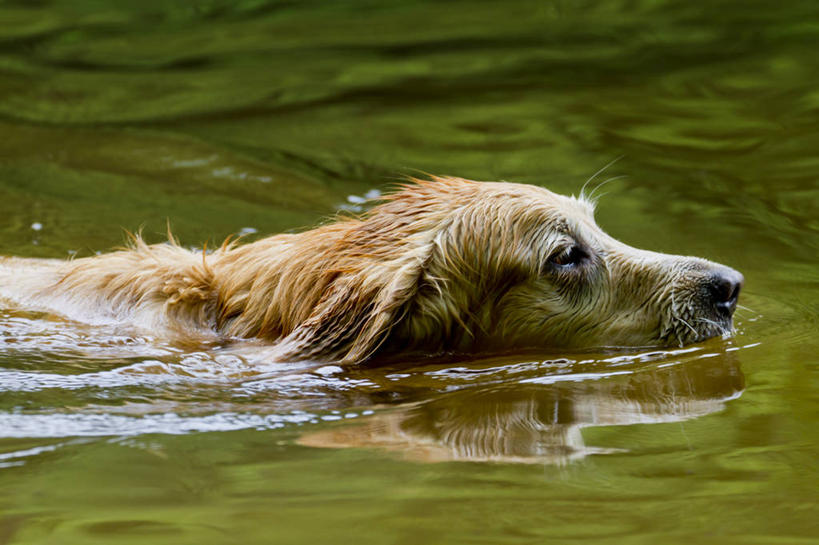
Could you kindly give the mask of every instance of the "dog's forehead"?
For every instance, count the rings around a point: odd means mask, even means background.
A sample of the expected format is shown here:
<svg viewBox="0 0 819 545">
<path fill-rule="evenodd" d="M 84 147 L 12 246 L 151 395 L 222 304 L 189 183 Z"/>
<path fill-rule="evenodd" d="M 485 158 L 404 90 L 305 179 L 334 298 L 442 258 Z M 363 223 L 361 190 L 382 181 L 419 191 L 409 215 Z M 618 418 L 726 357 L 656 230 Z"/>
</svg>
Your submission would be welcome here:
<svg viewBox="0 0 819 545">
<path fill-rule="evenodd" d="M 549 217 L 563 219 L 569 223 L 580 221 L 594 220 L 594 205 L 586 199 L 562 195 L 551 191 L 543 187 L 530 185 L 500 182 L 485 184 L 488 191 L 498 196 L 506 197 L 517 206 L 531 210 L 539 210 Z"/>
</svg>

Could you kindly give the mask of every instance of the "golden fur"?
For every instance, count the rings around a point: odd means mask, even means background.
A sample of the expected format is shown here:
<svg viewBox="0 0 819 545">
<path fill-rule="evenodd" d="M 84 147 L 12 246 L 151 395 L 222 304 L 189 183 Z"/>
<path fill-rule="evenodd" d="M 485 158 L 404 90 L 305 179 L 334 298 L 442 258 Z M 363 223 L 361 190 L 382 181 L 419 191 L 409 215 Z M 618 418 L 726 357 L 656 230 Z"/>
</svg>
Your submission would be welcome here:
<svg viewBox="0 0 819 545">
<path fill-rule="evenodd" d="M 193 252 L 174 243 L 148 245 L 135 236 L 131 248 L 67 262 L 10 258 L 0 262 L 2 294 L 20 304 L 53 309 L 74 319 L 123 321 L 178 337 L 257 338 L 277 344 L 280 358 L 361 362 L 380 352 L 415 350 L 429 353 L 539 347 L 664 344 L 689 342 L 730 331 L 730 320 L 716 320 L 697 297 L 704 278 L 726 268 L 703 260 L 635 250 L 609 237 L 594 224 L 592 206 L 585 200 L 561 196 L 535 186 L 438 177 L 409 184 L 359 218 L 343 220 L 297 234 L 282 234 L 247 244 L 227 243 L 213 252 Z M 584 262 L 571 270 L 555 264 L 555 256 L 580 243 L 585 250 Z"/>
</svg>

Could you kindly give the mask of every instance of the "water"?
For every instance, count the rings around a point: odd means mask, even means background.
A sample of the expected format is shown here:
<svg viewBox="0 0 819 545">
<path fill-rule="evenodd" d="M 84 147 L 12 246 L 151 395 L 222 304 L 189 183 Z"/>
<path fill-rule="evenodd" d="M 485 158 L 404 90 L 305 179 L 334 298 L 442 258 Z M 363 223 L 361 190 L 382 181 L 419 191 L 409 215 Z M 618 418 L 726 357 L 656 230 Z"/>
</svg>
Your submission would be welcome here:
<svg viewBox="0 0 819 545">
<path fill-rule="evenodd" d="M 736 337 L 659 351 L 521 354 L 467 361 L 405 361 L 377 369 L 247 363 L 261 347 L 173 346 L 112 327 L 90 327 L 19 309 L 0 310 L 0 543 L 546 543 L 815 543 L 819 537 L 818 433 L 819 179 L 818 7 L 809 2 L 709 2 L 656 1 L 467 3 L 461 2 L 111 2 L 57 1 L 0 3 L 0 254 L 48 257 L 87 256 L 123 243 L 122 227 L 161 241 L 168 220 L 184 245 L 197 246 L 242 231 L 252 238 L 313 225 L 374 189 L 385 190 L 402 175 L 429 172 L 542 184 L 560 193 L 577 193 L 585 178 L 620 156 L 600 179 L 628 175 L 605 186 L 597 215 L 602 228 L 633 246 L 718 260 L 745 273 Z"/>
</svg>

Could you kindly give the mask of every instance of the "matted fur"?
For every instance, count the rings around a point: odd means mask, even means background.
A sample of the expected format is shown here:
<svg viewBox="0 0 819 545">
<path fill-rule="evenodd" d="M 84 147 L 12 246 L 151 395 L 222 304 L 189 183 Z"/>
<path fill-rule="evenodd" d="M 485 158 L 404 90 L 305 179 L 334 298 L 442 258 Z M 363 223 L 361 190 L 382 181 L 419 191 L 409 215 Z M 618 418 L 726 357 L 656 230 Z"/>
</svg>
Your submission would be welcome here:
<svg viewBox="0 0 819 545">
<path fill-rule="evenodd" d="M 248 244 L 226 243 L 211 253 L 190 251 L 173 242 L 149 246 L 136 236 L 128 249 L 67 262 L 8 258 L 0 263 L 0 283 L 6 296 L 21 304 L 49 308 L 75 319 L 128 322 L 184 340 L 202 337 L 262 339 L 278 345 L 280 358 L 361 362 L 380 352 L 415 350 L 430 353 L 538 347 L 625 346 L 686 343 L 730 331 L 730 320 L 717 319 L 702 298 L 703 285 L 715 272 L 734 271 L 700 259 L 660 254 L 633 249 L 604 234 L 593 221 L 593 206 L 585 200 L 561 196 L 536 186 L 436 177 L 426 181 L 414 180 L 359 218 L 341 220 L 300 234 L 281 234 Z M 584 248 L 584 262 L 569 268 L 555 266 L 553 257 L 573 246 Z"/>
</svg>

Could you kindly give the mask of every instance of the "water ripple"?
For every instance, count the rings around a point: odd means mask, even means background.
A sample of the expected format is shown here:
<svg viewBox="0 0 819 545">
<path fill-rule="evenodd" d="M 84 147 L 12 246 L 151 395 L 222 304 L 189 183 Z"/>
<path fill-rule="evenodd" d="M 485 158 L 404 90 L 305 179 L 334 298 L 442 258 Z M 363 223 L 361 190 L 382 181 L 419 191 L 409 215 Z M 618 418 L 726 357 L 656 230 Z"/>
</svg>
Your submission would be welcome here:
<svg viewBox="0 0 819 545">
<path fill-rule="evenodd" d="M 322 417 L 311 413 L 295 411 L 287 414 L 273 414 L 265 415 L 241 413 L 220 413 L 202 416 L 185 416 L 172 413 L 152 414 L 136 417 L 112 414 L 26 414 L 0 413 L 0 429 L 4 438 L 46 438 L 69 437 L 124 436 L 150 434 L 169 434 L 173 435 L 204 432 L 221 432 L 248 429 L 267 430 L 278 429 L 288 425 L 299 425 L 319 421 Z"/>
</svg>

